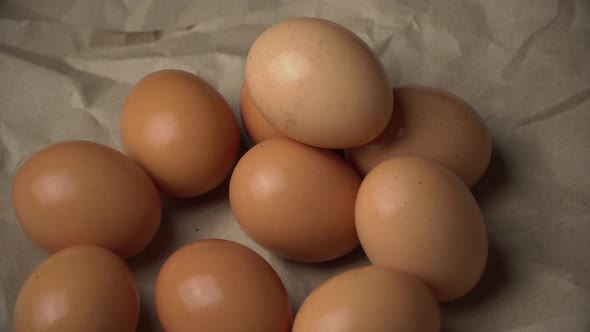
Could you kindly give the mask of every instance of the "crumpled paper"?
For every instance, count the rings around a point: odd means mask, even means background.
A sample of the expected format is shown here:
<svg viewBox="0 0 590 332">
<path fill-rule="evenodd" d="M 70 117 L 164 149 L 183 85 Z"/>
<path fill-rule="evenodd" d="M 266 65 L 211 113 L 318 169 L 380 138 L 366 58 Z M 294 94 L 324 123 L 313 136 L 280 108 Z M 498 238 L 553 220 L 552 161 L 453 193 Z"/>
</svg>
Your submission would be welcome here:
<svg viewBox="0 0 590 332">
<path fill-rule="evenodd" d="M 480 112 L 494 137 L 494 156 L 487 174 L 474 191 L 486 218 L 490 241 L 490 260 L 484 276 L 477 288 L 463 299 L 443 306 L 443 332 L 492 331 L 531 332 L 552 331 L 590 332 L 590 88 L 590 3 L 586 0 L 551 0 L 341 1 L 331 0 L 299 1 L 108 0 L 98 1 L 66 0 L 56 1 L 4 0 L 0 8 L 0 331 L 12 331 L 12 310 L 20 287 L 32 269 L 47 256 L 23 235 L 12 212 L 10 192 L 12 179 L 20 163 L 32 152 L 52 142 L 70 139 L 92 140 L 121 149 L 118 136 L 118 115 L 125 97 L 134 83 L 147 73 L 167 67 L 192 71 L 216 86 L 238 114 L 239 89 L 243 79 L 245 55 L 254 40 L 268 25 L 292 16 L 315 16 L 335 20 L 355 32 L 373 48 L 386 68 L 391 84 L 416 83 L 438 86 L 464 98 Z M 309 265 L 290 262 L 274 257 L 248 239 L 237 225 L 228 206 L 227 183 L 206 196 L 185 200 L 164 199 L 164 214 L 160 232 L 146 251 L 129 261 L 141 293 L 142 311 L 138 331 L 161 331 L 153 304 L 153 287 L 158 270 L 166 258 L 179 246 L 198 239 L 217 237 L 241 242 L 255 249 L 274 266 L 287 287 L 295 309 L 312 289 L 337 272 L 368 263 L 361 250 L 333 262 Z"/>
</svg>

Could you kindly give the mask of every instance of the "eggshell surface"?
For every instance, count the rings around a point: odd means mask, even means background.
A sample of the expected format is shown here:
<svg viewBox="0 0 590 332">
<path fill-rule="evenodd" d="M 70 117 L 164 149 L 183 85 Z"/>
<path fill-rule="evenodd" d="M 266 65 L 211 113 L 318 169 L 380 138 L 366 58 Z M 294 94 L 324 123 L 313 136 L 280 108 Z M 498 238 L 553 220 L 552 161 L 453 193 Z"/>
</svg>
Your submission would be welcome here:
<svg viewBox="0 0 590 332">
<path fill-rule="evenodd" d="M 208 83 L 194 74 L 178 70 L 161 70 L 153 73 L 140 80 L 129 93 L 122 110 L 120 121 L 120 131 L 121 141 L 127 154 L 138 162 L 147 171 L 162 192 L 175 197 L 189 197 L 204 194 L 221 184 L 229 174 L 235 162 L 239 147 L 239 129 L 234 115 L 230 107 L 221 95 Z"/>
<path fill-rule="evenodd" d="M 253 144 L 257 144 L 265 140 L 276 137 L 285 137 L 285 135 L 280 132 L 264 119 L 264 117 L 260 114 L 251 98 L 247 84 L 244 82 L 242 86 L 240 98 L 240 113 L 245 132 Z"/>
<path fill-rule="evenodd" d="M 232 175 L 230 183 L 230 204 L 237 221 L 245 232 L 258 243 L 281 257 L 302 262 L 318 262 L 330 260 L 344 255 L 359 245 L 354 223 L 354 206 L 357 192 L 361 180 L 354 170 L 341 158 L 332 152 L 302 144 L 287 138 L 274 138 L 256 145 L 245 154 L 238 163 Z"/>
<path fill-rule="evenodd" d="M 410 157 L 399 157 L 385 161 L 373 169 L 364 180 L 359 190 L 355 212 L 357 229 L 361 244 L 371 262 L 376 265 L 390 267 L 415 275 L 427 284 L 434 292 L 439 300 L 444 302 L 458 299 L 470 291 L 476 284 L 482 275 L 487 259 L 487 237 L 483 216 L 468 187 L 453 173 L 438 163 L 426 159 Z"/>
<path fill-rule="evenodd" d="M 14 313 L 14 332 L 28 332 L 32 331 L 45 332 L 102 332 L 106 331 L 129 332 L 135 331 L 139 314 L 139 296 L 131 273 L 125 263 L 117 255 L 106 249 L 94 246 L 74 246 L 62 250 L 49 257 L 32 272 L 22 287 L 16 301 Z"/>
<path fill-rule="evenodd" d="M 429 288 L 416 278 L 406 274 L 388 268 L 369 266 L 350 270 L 335 276 L 325 282 L 312 292 L 304 302 L 298 312 L 294 321 L 293 332 L 357 332 L 361 331 L 382 332 L 407 331 L 418 332 L 438 332 L 440 328 L 440 312 L 438 303 Z"/>
<path fill-rule="evenodd" d="M 292 315 L 286 291 L 279 277 L 270 265 L 254 251 L 240 244 L 225 240 L 211 239 L 194 242 L 179 249 L 169 257 L 158 274 L 155 289 L 155 302 L 158 315 L 164 329 L 168 332 L 202 331 L 215 332 L 290 332 Z"/>
<path fill-rule="evenodd" d="M 427 158 L 439 162 L 459 175 L 470 188 L 481 178 L 488 166 L 492 153 L 492 140 L 483 120 L 474 108 L 460 98 L 445 91 L 431 87 L 416 85 L 406 85 L 393 88 L 395 99 L 395 112 L 386 130 L 377 138 L 368 144 L 348 150 L 347 154 L 349 158 L 362 175 L 366 175 L 370 170 L 384 160 L 398 156 L 411 156 Z"/>
<path fill-rule="evenodd" d="M 135 255 L 145 248 L 155 235 L 159 226 L 161 217 L 161 206 L 159 194 L 152 181 L 136 162 L 115 149 L 89 141 L 65 141 L 48 146 L 33 154 L 22 164 L 14 178 L 12 194 L 14 211 L 18 221 L 23 230 L 32 241 L 47 252 L 52 253 L 69 246 L 91 244 L 108 248 L 124 258 L 128 258 Z"/>
<path fill-rule="evenodd" d="M 393 95 L 383 66 L 364 41 L 347 29 L 333 22 L 317 18 L 292 18 L 273 25 L 259 36 L 250 49 L 246 63 L 246 79 L 253 101 L 264 118 L 273 126 L 287 136 L 309 145 L 333 149 L 354 147 L 367 143 L 379 135 L 388 124 L 393 108 Z"/>
</svg>

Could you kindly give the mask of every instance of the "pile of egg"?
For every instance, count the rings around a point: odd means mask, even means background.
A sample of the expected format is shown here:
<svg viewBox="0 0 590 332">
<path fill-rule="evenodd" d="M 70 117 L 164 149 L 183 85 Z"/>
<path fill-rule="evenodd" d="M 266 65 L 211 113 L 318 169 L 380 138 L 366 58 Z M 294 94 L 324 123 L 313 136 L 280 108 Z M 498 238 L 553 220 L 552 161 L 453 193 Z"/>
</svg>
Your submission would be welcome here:
<svg viewBox="0 0 590 332">
<path fill-rule="evenodd" d="M 306 263 L 326 262 L 345 255 L 361 245 L 372 265 L 337 274 L 311 292 L 294 317 L 284 285 L 269 263 L 254 251 L 236 242 L 210 238 L 188 244 L 175 251 L 162 266 L 155 283 L 155 304 L 159 320 L 166 331 L 299 332 L 394 331 L 438 331 L 441 325 L 439 303 L 459 299 L 475 287 L 483 272 L 487 256 L 487 237 L 483 216 L 470 190 L 486 170 L 492 153 L 490 136 L 478 112 L 458 97 L 433 87 L 410 85 L 391 87 L 382 63 L 359 37 L 336 23 L 316 18 L 293 18 L 274 25 L 259 35 L 248 53 L 239 110 L 244 129 L 254 145 L 239 159 L 239 125 L 229 105 L 217 90 L 195 74 L 177 70 L 161 70 L 148 75 L 134 86 L 124 103 L 120 118 L 120 139 L 126 153 L 89 141 L 68 141 L 49 145 L 28 158 L 15 175 L 12 194 L 15 214 L 25 234 L 38 246 L 52 254 L 29 275 L 15 303 L 14 331 L 136 331 L 140 301 L 133 277 L 124 261 L 144 250 L 157 233 L 161 217 L 160 193 L 177 198 L 200 196 L 219 186 L 230 174 L 229 197 L 232 212 L 243 231 L 263 248 L 288 260 Z"/>
</svg>

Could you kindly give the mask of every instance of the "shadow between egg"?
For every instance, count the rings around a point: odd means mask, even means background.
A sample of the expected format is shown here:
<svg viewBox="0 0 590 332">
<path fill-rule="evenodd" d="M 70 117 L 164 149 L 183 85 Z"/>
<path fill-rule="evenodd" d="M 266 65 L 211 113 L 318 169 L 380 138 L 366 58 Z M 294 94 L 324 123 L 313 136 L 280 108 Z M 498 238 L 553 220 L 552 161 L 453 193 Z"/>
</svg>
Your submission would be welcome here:
<svg viewBox="0 0 590 332">
<path fill-rule="evenodd" d="M 491 159 L 488 168 L 482 177 L 472 189 L 474 195 L 479 204 L 485 206 L 486 202 L 493 200 L 495 196 L 500 195 L 508 183 L 508 178 L 509 176 L 508 171 L 503 154 L 501 149 L 496 146 L 493 146 Z"/>
<path fill-rule="evenodd" d="M 506 255 L 498 245 L 493 235 L 488 232 L 488 256 L 485 268 L 481 278 L 473 290 L 465 296 L 453 302 L 442 304 L 443 316 L 446 311 L 448 314 L 465 311 L 478 306 L 483 305 L 509 291 L 509 287 L 511 280 L 510 272 L 507 266 Z M 509 173 L 500 148 L 494 146 L 490 163 L 488 168 L 483 176 L 473 189 L 473 193 L 484 214 L 488 231 L 494 223 L 494 217 L 486 215 L 486 205 L 492 205 L 494 200 L 502 194 L 509 181 Z M 452 331 L 444 328 L 440 331 L 450 332 Z"/>
<path fill-rule="evenodd" d="M 139 288 L 141 305 L 137 331 L 163 331 L 157 317 L 153 301 L 155 280 L 160 269 L 168 257 L 183 245 L 174 230 L 183 229 L 191 229 L 193 234 L 183 236 L 190 242 L 205 238 L 199 233 L 206 222 L 215 222 L 215 220 L 204 220 L 207 218 L 186 218 L 196 211 L 206 209 L 227 200 L 229 187 L 229 178 L 219 186 L 210 192 L 201 196 L 185 199 L 172 198 L 162 195 L 162 217 L 160 227 L 156 235 L 149 245 L 138 255 L 127 261 L 135 275 L 136 279 L 149 280 L 150 284 Z M 189 222 L 191 226 L 179 224 Z"/>
</svg>

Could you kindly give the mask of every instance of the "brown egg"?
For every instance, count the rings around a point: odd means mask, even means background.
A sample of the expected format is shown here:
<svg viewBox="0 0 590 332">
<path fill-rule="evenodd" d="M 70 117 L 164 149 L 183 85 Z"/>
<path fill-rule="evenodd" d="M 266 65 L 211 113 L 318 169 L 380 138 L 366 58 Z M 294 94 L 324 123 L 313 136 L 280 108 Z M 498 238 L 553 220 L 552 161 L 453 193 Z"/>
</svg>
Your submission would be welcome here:
<svg viewBox="0 0 590 332">
<path fill-rule="evenodd" d="M 139 296 L 131 273 L 125 263 L 117 255 L 106 249 L 94 246 L 74 246 L 62 250 L 49 257 L 34 270 L 23 285 L 17 298 L 14 311 L 14 332 L 28 332 L 32 331 L 43 332 L 102 332 L 106 331 L 129 332 L 135 331 L 139 314 Z"/>
<path fill-rule="evenodd" d="M 282 133 L 298 141 L 314 146 L 333 149 L 354 147 L 367 143 L 379 135 L 388 124 L 393 108 L 393 96 L 384 68 L 372 51 L 358 36 L 338 24 L 318 18 L 292 18 L 274 25 L 260 35 L 250 49 L 246 63 L 246 79 L 252 99 L 265 119 Z"/>
<path fill-rule="evenodd" d="M 409 275 L 387 268 L 370 266 L 355 269 L 336 275 L 321 285 L 309 295 L 302 305 L 294 321 L 293 332 L 334 332 L 387 331 L 438 332 L 440 328 L 440 312 L 438 303 L 430 290 L 418 279 Z"/>
<path fill-rule="evenodd" d="M 375 140 L 365 145 L 347 150 L 347 156 L 363 176 L 382 161 L 398 156 L 411 156 L 427 158 L 440 163 L 457 173 L 469 187 L 473 186 L 485 172 L 491 159 L 492 149 L 492 140 L 483 121 L 475 109 L 458 97 L 442 90 L 426 86 L 412 85 L 407 85 L 394 88 L 395 104 L 395 112 L 387 129 Z"/>
<path fill-rule="evenodd" d="M 469 189 L 454 173 L 437 163 L 426 159 L 410 157 L 397 157 L 384 162 L 373 169 L 364 180 L 360 188 L 356 203 L 356 225 L 361 244 L 371 262 L 376 265 L 395 268 L 415 275 L 431 287 L 440 301 L 449 301 L 457 299 L 469 292 L 476 284 L 481 277 L 487 258 L 487 237 L 483 216 Z"/>
<path fill-rule="evenodd" d="M 221 184 L 231 171 L 237 157 L 239 146 L 239 129 L 231 108 L 220 94 L 204 80 L 190 73 L 177 70 L 162 70 L 151 74 L 139 81 L 127 97 L 121 114 L 120 125 L 121 141 L 128 155 L 138 161 L 165 194 L 176 197 L 189 197 L 206 193 Z"/>
<path fill-rule="evenodd" d="M 229 194 L 231 207 L 236 219 L 244 231 L 256 242 L 280 256 L 292 260 L 303 262 L 318 262 L 330 260 L 345 255 L 359 245 L 354 224 L 354 206 L 357 192 L 361 180 L 354 170 L 341 158 L 332 152 L 308 146 L 286 138 L 274 138 L 256 145 L 245 154 L 238 163 L 231 177 Z"/>
<path fill-rule="evenodd" d="M 31 240 L 47 252 L 52 253 L 69 246 L 87 244 L 102 246 L 111 250 L 125 258 L 133 256 L 143 250 L 156 234 L 161 218 L 161 206 L 159 194 L 155 186 L 146 173 L 134 161 L 115 149 L 89 141 L 66 141 L 51 145 L 35 153 L 24 162 L 14 177 L 12 196 L 15 215 L 23 230 Z"/>
<path fill-rule="evenodd" d="M 240 100 L 240 113 L 245 132 L 253 144 L 257 144 L 265 140 L 276 137 L 285 137 L 285 135 L 280 132 L 267 122 L 257 109 L 251 98 L 246 82 L 244 81 L 241 91 Z"/>
<path fill-rule="evenodd" d="M 213 332 L 290 332 L 292 315 L 286 291 L 279 277 L 270 265 L 254 251 L 240 244 L 224 240 L 213 239 L 194 242 L 179 249 L 165 262 L 158 275 L 155 288 L 155 302 L 158 315 L 164 329 L 168 332 L 202 331 Z"/>
</svg>

